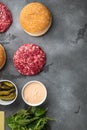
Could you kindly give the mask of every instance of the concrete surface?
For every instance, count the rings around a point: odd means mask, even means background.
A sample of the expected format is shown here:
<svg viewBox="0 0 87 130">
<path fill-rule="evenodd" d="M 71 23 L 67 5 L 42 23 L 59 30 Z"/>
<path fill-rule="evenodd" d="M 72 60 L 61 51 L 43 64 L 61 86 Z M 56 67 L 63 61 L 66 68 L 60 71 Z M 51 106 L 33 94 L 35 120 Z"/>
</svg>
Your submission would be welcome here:
<svg viewBox="0 0 87 130">
<path fill-rule="evenodd" d="M 23 108 L 27 107 L 23 101 L 21 97 L 21 90 L 24 84 L 29 81 L 34 80 L 38 80 L 42 82 L 46 85 L 48 92 L 48 97 L 46 102 L 44 105 L 49 108 L 48 111 L 48 115 L 55 118 L 57 120 L 51 123 L 50 124 L 50 129 L 48 130 L 87 130 L 87 0 L 36 0 L 43 3 L 49 8 L 52 13 L 53 18 L 53 22 L 52 26 L 48 32 L 48 33 L 43 36 L 39 37 L 32 37 L 25 33 L 20 26 L 19 21 L 19 16 L 20 12 L 24 5 L 28 3 L 34 1 L 32 0 L 0 0 L 1 1 L 5 3 L 10 9 L 12 13 L 13 17 L 13 23 L 9 30 L 6 33 L 0 34 L 0 41 L 4 46 L 6 50 L 7 56 L 7 62 L 5 66 L 0 72 L 0 79 L 8 79 L 14 82 L 17 86 L 19 91 L 19 95 L 16 101 L 16 102 L 11 105 L 5 107 L 0 105 L 0 110 L 4 110 L 5 111 L 5 115 L 7 116 L 13 113 L 22 108 Z M 47 63 L 43 71 L 39 74 L 35 76 L 23 76 L 19 74 L 16 70 L 13 65 L 13 60 L 12 60 L 14 52 L 18 49 L 19 46 L 23 44 L 24 43 L 35 43 L 39 45 L 43 48 L 46 53 L 47 57 Z M 5 130 L 9 130 L 6 126 Z"/>
</svg>

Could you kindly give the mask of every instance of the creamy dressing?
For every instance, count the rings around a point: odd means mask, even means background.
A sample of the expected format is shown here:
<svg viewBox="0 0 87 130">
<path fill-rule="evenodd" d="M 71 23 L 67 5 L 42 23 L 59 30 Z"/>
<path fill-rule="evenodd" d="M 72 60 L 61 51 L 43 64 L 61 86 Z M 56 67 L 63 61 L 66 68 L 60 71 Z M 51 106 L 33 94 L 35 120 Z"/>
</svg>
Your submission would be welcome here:
<svg viewBox="0 0 87 130">
<path fill-rule="evenodd" d="M 24 98 L 25 101 L 31 104 L 37 104 L 43 101 L 46 95 L 46 90 L 44 86 L 38 82 L 33 82 L 29 84 L 25 87 L 23 94 Z"/>
</svg>

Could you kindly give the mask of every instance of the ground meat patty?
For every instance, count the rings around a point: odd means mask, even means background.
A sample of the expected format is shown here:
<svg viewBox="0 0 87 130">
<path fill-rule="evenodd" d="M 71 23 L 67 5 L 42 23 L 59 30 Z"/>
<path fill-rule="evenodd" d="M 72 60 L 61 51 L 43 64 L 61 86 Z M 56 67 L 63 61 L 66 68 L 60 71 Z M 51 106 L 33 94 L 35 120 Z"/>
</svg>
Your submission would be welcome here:
<svg viewBox="0 0 87 130">
<path fill-rule="evenodd" d="M 30 44 L 26 43 L 28 44 L 23 44 L 15 53 L 13 59 L 14 64 L 15 68 L 19 71 L 18 72 L 24 75 L 34 75 L 40 72 L 43 68 L 46 62 L 46 56 L 44 52 L 40 47 L 41 46 L 39 46 L 35 44 Z"/>
<path fill-rule="evenodd" d="M 7 6 L 0 2 L 0 33 L 5 32 L 10 26 L 12 22 L 12 16 L 10 11 L 7 7 Z"/>
</svg>

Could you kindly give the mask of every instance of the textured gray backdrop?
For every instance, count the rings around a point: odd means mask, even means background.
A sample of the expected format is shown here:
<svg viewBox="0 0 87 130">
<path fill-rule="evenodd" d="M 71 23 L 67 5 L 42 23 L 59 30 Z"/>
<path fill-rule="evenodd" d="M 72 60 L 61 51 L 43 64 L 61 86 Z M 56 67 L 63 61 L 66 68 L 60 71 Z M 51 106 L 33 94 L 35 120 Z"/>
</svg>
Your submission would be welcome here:
<svg viewBox="0 0 87 130">
<path fill-rule="evenodd" d="M 48 33 L 43 36 L 39 37 L 32 37 L 25 33 L 20 26 L 19 21 L 19 16 L 20 12 L 24 5 L 28 3 L 34 1 L 32 0 L 0 0 L 1 1 L 3 2 L 8 6 L 12 13 L 13 17 L 13 23 L 9 30 L 6 33 L 0 34 L 0 41 L 4 46 L 6 50 L 7 56 L 7 61 L 5 66 L 0 72 L 0 79 L 8 79 L 14 82 L 17 86 L 18 87 L 19 93 L 17 100 L 11 105 L 5 107 L 0 105 L 0 110 L 4 110 L 5 112 L 5 116 L 7 116 L 13 113 L 22 108 L 23 108 L 27 107 L 23 101 L 21 97 L 21 90 L 24 84 L 29 81 L 34 80 L 38 80 L 42 82 L 46 85 L 48 91 L 48 95 L 47 100 L 44 105 L 49 108 L 48 111 L 48 115 L 53 117 L 57 120 L 51 123 L 50 124 L 50 129 L 48 130 L 87 130 L 87 0 L 36 0 L 43 3 L 50 9 L 53 17 L 53 22 L 52 26 L 48 32 Z M 39 45 L 43 48 L 46 53 L 47 57 L 47 63 L 43 71 L 39 74 L 35 76 L 23 76 L 19 74 L 16 70 L 13 65 L 13 60 L 12 60 L 14 52 L 18 49 L 19 46 L 23 44 L 24 43 L 35 43 Z M 5 130 L 9 130 L 6 126 Z"/>
</svg>

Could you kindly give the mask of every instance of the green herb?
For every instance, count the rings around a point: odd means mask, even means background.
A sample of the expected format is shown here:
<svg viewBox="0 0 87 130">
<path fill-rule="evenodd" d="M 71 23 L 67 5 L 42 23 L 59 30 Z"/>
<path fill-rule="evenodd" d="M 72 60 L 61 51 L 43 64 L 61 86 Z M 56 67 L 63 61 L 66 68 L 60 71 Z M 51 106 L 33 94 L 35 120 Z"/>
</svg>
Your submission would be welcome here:
<svg viewBox="0 0 87 130">
<path fill-rule="evenodd" d="M 10 116 L 6 118 L 6 122 L 7 124 L 11 129 L 12 130 L 44 130 L 46 125 L 47 125 L 48 121 L 49 120 L 53 120 L 52 118 L 46 117 L 46 115 L 47 109 L 42 108 L 38 107 L 32 107 L 27 110 L 22 109 L 22 110 L 19 111 L 13 115 Z"/>
</svg>

